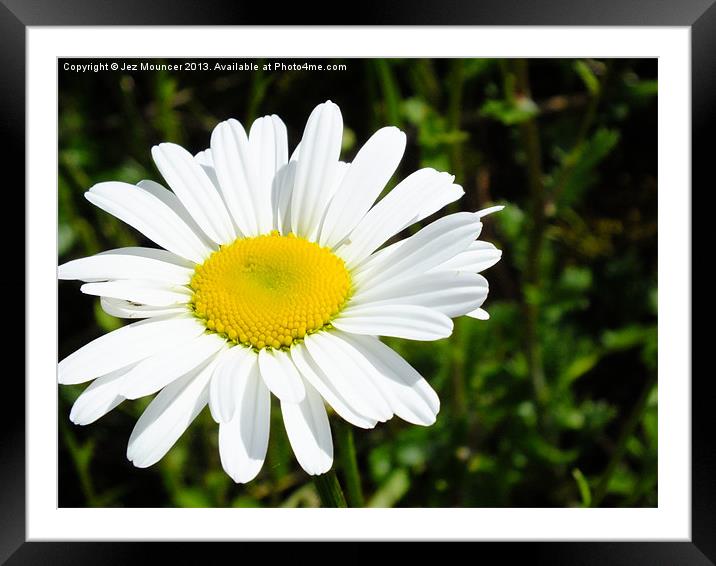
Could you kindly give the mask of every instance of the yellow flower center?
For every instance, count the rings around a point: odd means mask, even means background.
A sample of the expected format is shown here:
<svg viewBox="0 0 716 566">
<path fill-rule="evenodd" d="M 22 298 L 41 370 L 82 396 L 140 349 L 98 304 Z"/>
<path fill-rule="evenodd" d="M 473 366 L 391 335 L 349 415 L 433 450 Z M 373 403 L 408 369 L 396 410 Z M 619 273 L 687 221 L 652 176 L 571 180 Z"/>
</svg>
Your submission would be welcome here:
<svg viewBox="0 0 716 566">
<path fill-rule="evenodd" d="M 348 298 L 351 287 L 350 275 L 343 261 L 328 249 L 291 234 L 284 236 L 275 231 L 269 234 L 250 238 L 241 238 L 215 252 L 196 268 L 190 284 L 194 292 L 192 303 L 195 314 L 203 320 L 208 329 L 226 336 L 229 340 L 259 349 L 288 347 L 308 334 L 320 330 L 341 310 Z"/>
</svg>

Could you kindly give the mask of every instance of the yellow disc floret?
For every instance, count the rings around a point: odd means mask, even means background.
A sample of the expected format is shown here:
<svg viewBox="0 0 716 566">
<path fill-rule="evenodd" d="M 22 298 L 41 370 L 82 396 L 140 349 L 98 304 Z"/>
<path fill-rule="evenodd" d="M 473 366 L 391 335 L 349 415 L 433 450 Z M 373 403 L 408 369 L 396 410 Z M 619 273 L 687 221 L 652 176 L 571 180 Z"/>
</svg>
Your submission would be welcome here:
<svg viewBox="0 0 716 566">
<path fill-rule="evenodd" d="M 275 231 L 269 234 L 248 238 L 241 238 L 215 252 L 196 268 L 190 284 L 193 291 L 192 305 L 196 315 L 202 319 L 208 329 L 226 336 L 229 340 L 259 349 L 288 347 L 308 334 L 321 329 L 341 310 L 348 298 L 351 288 L 350 275 L 342 260 L 328 249 L 291 234 L 284 236 Z"/>
</svg>

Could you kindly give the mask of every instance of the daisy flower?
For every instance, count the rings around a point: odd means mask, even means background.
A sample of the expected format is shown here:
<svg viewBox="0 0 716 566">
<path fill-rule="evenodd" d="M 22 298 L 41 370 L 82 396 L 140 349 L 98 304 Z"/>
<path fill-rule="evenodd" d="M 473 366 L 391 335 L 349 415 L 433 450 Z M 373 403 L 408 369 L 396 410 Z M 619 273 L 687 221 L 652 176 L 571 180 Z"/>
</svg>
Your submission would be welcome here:
<svg viewBox="0 0 716 566">
<path fill-rule="evenodd" d="M 333 447 L 326 405 L 354 426 L 368 429 L 395 416 L 420 426 L 434 423 L 440 406 L 437 394 L 417 371 L 377 337 L 384 335 L 428 342 L 451 336 L 454 317 L 465 315 L 485 320 L 487 313 L 480 308 L 488 293 L 488 281 L 478 273 L 497 262 L 502 254 L 492 244 L 478 240 L 483 216 L 502 207 L 446 215 L 404 239 L 382 248 L 394 236 L 464 195 L 452 175 L 427 168 L 414 172 L 378 201 L 403 156 L 407 136 L 394 126 L 379 129 L 348 164 L 340 161 L 342 117 L 338 106 L 329 101 L 316 107 L 309 117 L 300 143 L 289 159 L 286 127 L 276 115 L 256 119 L 248 132 L 233 118 L 218 124 L 211 134 L 210 148 L 193 156 L 180 146 L 166 142 L 152 148 L 152 157 L 171 191 L 154 181 L 97 183 L 85 195 L 90 202 L 133 227 L 164 249 L 137 247 L 121 248 L 61 264 L 58 278 L 84 281 L 80 291 L 100 297 L 102 308 L 112 316 L 138 320 L 94 340 L 59 362 L 59 384 L 78 384 L 93 380 L 73 405 L 69 419 L 78 425 L 90 424 L 127 399 L 157 394 L 139 419 L 129 439 L 127 457 L 139 468 L 151 466 L 163 457 L 207 404 L 218 427 L 222 467 L 238 483 L 248 482 L 259 473 L 267 453 L 272 393 L 279 399 L 284 426 L 298 462 L 309 475 L 323 474 L 332 467 Z"/>
</svg>

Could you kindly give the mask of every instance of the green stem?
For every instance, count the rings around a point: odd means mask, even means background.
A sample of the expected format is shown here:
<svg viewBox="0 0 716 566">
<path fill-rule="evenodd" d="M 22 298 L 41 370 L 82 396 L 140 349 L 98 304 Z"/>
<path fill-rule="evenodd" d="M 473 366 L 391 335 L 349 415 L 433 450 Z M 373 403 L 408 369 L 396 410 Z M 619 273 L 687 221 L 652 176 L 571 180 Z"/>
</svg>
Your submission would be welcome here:
<svg viewBox="0 0 716 566">
<path fill-rule="evenodd" d="M 89 469 L 89 464 L 91 451 L 90 444 L 80 445 L 74 435 L 66 421 L 66 418 L 60 418 L 60 428 L 65 444 L 72 459 L 79 481 L 81 490 L 86 502 L 89 507 L 98 507 L 98 502 L 92 480 L 92 476 Z"/>
<path fill-rule="evenodd" d="M 375 59 L 375 67 L 377 72 L 379 84 L 381 89 L 385 106 L 386 118 L 389 123 L 395 126 L 401 127 L 401 119 L 399 103 L 401 97 L 397 83 L 391 67 L 387 59 Z"/>
<path fill-rule="evenodd" d="M 524 299 L 525 321 L 525 338 L 528 366 L 540 420 L 544 420 L 544 408 L 547 402 L 548 392 L 544 371 L 538 327 L 539 321 L 539 302 L 541 287 L 540 269 L 546 225 L 545 210 L 545 191 L 543 176 L 540 137 L 536 119 L 532 118 L 520 124 L 520 133 L 527 158 L 527 170 L 531 204 L 530 213 L 532 224 L 528 236 L 527 261 L 525 271 L 525 295 Z M 526 97 L 531 97 L 527 61 L 523 59 L 514 62 L 515 80 L 515 94 Z"/>
<path fill-rule="evenodd" d="M 314 483 L 320 498 L 323 507 L 330 508 L 343 508 L 347 507 L 346 501 L 342 490 L 337 478 L 334 470 L 331 470 L 326 473 L 314 477 Z"/>
<path fill-rule="evenodd" d="M 453 392 L 452 397 L 454 414 L 458 423 L 464 424 L 467 413 L 467 402 L 464 353 L 462 348 L 457 346 L 462 344 L 463 340 L 461 325 L 456 324 L 452 336 L 452 341 L 455 347 L 451 348 L 450 370 Z M 448 95 L 447 124 L 449 132 L 457 132 L 461 130 L 462 124 L 462 108 L 464 85 L 464 59 L 456 59 L 451 62 L 450 73 L 450 87 Z M 455 141 L 450 148 L 450 155 L 451 171 L 455 176 L 458 183 L 466 184 L 463 156 L 463 145 L 461 141 Z M 448 210 L 452 212 L 457 212 L 461 209 L 459 203 L 455 202 L 449 205 Z"/>
<path fill-rule="evenodd" d="M 599 506 L 607 493 L 610 481 L 623 457 L 625 453 L 628 440 L 634 433 L 636 428 L 641 421 L 642 416 L 647 406 L 649 396 L 653 387 L 657 382 L 656 374 L 652 374 L 645 384 L 632 410 L 624 424 L 620 432 L 615 449 L 607 466 L 604 473 L 599 480 L 595 488 L 591 506 L 595 507 Z"/>
<path fill-rule="evenodd" d="M 358 468 L 353 430 L 352 426 L 346 423 L 340 423 L 338 431 L 340 442 L 340 462 L 345 480 L 347 504 L 351 507 L 356 507 L 360 508 L 364 506 L 364 498 L 362 490 L 360 473 Z"/>
</svg>

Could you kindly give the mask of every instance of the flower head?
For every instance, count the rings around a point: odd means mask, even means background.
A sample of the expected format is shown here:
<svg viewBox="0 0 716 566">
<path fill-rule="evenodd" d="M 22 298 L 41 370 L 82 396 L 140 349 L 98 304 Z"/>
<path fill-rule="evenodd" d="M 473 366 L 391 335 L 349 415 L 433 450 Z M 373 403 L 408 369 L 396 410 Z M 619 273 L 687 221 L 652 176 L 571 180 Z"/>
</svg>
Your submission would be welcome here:
<svg viewBox="0 0 716 566">
<path fill-rule="evenodd" d="M 165 143 L 152 148 L 152 157 L 171 190 L 149 180 L 135 186 L 119 182 L 98 183 L 85 194 L 92 203 L 137 229 L 164 249 L 122 248 L 66 263 L 59 268 L 59 278 L 83 280 L 82 292 L 101 297 L 101 306 L 109 315 L 140 320 L 96 339 L 59 362 L 59 383 L 76 384 L 93 380 L 73 406 L 70 417 L 77 424 L 90 424 L 123 401 L 158 393 L 137 422 L 129 441 L 127 457 L 140 468 L 160 461 L 207 403 L 219 427 L 220 456 L 224 469 L 237 482 L 251 481 L 262 468 L 269 438 L 270 392 L 280 400 L 283 422 L 298 462 L 308 474 L 324 474 L 332 465 L 333 447 L 326 405 L 357 427 L 371 428 L 395 415 L 416 425 L 432 425 L 439 410 L 439 398 L 424 378 L 377 336 L 392 336 L 415 340 L 436 340 L 451 335 L 454 317 L 464 315 L 485 319 L 488 314 L 480 308 L 488 293 L 487 280 L 478 273 L 497 262 L 502 252 L 479 239 L 483 216 L 502 207 L 446 215 L 407 238 L 382 248 L 393 236 L 463 196 L 452 175 L 427 168 L 412 173 L 379 201 L 378 197 L 394 173 L 405 149 L 406 135 L 395 127 L 380 128 L 363 146 L 350 164 L 339 161 L 343 119 L 338 106 L 328 101 L 311 112 L 301 142 L 289 159 L 286 128 L 277 115 L 256 119 L 248 134 L 237 120 L 222 121 L 213 131 L 210 148 L 193 156 L 180 146 Z"/>
</svg>

